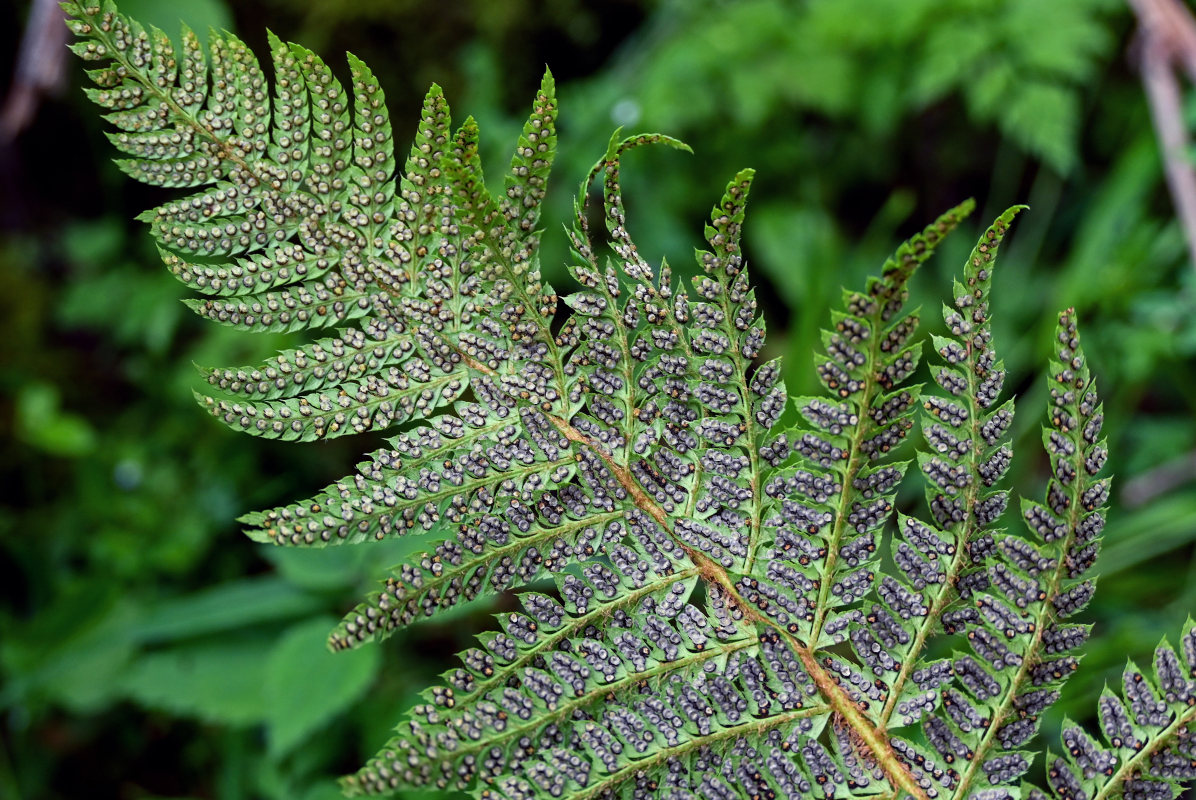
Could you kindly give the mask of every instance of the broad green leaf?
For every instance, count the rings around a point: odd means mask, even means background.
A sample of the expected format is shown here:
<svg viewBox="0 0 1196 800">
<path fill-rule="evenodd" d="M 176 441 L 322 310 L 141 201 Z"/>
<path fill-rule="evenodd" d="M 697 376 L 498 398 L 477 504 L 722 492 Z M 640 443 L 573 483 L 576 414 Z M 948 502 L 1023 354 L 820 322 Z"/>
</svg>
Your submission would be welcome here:
<svg viewBox="0 0 1196 800">
<path fill-rule="evenodd" d="M 269 576 L 245 579 L 227 583 L 160 603 L 148 609 L 144 616 L 129 630 L 128 636 L 149 643 L 196 637 L 311 614 L 326 607 L 324 600 L 278 577 Z"/>
<path fill-rule="evenodd" d="M 372 682 L 381 660 L 378 648 L 367 648 L 333 654 L 327 647 L 326 640 L 332 621 L 323 617 L 302 622 L 291 628 L 271 649 L 264 665 L 262 693 L 270 752 L 274 757 L 286 753 L 361 697 Z"/>
<path fill-rule="evenodd" d="M 249 638 L 223 643 L 204 642 L 145 655 L 136 660 L 119 679 L 118 684 L 122 692 L 143 705 L 209 721 L 237 725 L 256 725 L 266 720 L 270 709 L 265 690 L 268 674 L 266 665 L 270 652 L 270 642 L 261 638 Z"/>
</svg>

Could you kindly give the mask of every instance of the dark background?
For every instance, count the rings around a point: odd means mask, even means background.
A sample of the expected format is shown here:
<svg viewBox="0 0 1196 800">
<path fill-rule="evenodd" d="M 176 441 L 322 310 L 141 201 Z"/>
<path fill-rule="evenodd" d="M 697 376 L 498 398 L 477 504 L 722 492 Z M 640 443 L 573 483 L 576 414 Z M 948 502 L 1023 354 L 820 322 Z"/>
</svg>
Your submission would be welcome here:
<svg viewBox="0 0 1196 800">
<path fill-rule="evenodd" d="M 1087 658 L 1044 725 L 1050 740 L 1064 715 L 1087 719 L 1103 682 L 1117 682 L 1127 654 L 1146 665 L 1155 643 L 1196 607 L 1196 324 L 1195 273 L 1174 215 L 1132 50 L 1133 15 L 1119 0 L 744 0 L 583 0 L 283 2 L 279 0 L 178 0 L 165 9 L 140 0 L 121 9 L 173 32 L 183 17 L 197 30 L 228 26 L 263 53 L 266 28 L 314 49 L 347 74 L 339 55 L 348 48 L 371 65 L 386 91 L 400 144 L 409 139 L 426 86 L 439 81 L 458 115 L 479 118 L 491 176 L 500 172 L 546 64 L 556 75 L 561 105 L 560 149 L 545 218 L 544 272 L 565 291 L 563 235 L 574 189 L 615 128 L 668 132 L 692 144 L 695 156 L 660 149 L 634 152 L 624 169 L 631 229 L 646 255 L 688 270 L 709 208 L 738 168 L 757 168 L 746 232 L 749 258 L 770 325 L 769 355 L 784 355 L 791 393 L 814 391 L 811 351 L 841 286 L 858 286 L 900 240 L 964 197 L 975 196 L 981 210 L 917 279 L 914 291 L 931 322 L 981 224 L 1015 202 L 1030 203 L 1003 252 L 994 290 L 997 341 L 1019 399 L 1014 487 L 1041 496 L 1044 463 L 1038 433 L 1046 393 L 1040 377 L 1056 310 L 1075 305 L 1106 403 L 1115 489 Z M 489 621 L 493 606 L 470 606 L 359 652 L 332 656 L 323 647 L 326 630 L 414 543 L 296 552 L 264 549 L 238 534 L 237 515 L 306 495 L 342 475 L 378 438 L 298 446 L 263 441 L 225 431 L 194 406 L 189 390 L 199 385 L 193 365 L 248 364 L 297 340 L 282 335 L 251 337 L 200 322 L 179 302 L 186 293 L 161 266 L 135 214 L 167 196 L 127 181 L 112 164 L 101 121 L 82 95 L 82 65 L 70 59 L 60 91 L 43 98 L 24 131 L 0 145 L 0 638 L 0 796 L 7 798 L 333 798 L 335 778 L 373 753 L 418 694 Z M 8 85 L 30 3 L 0 6 L 0 49 Z M 907 481 L 903 507 L 922 509 L 917 481 Z"/>
</svg>

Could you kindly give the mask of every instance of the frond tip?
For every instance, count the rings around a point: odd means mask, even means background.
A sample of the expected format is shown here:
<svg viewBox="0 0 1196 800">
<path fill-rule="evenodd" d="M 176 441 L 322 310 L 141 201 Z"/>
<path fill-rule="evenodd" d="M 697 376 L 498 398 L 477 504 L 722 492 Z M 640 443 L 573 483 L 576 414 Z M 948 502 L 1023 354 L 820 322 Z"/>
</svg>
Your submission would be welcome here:
<svg viewBox="0 0 1196 800">
<path fill-rule="evenodd" d="M 690 149 L 664 134 L 616 135 L 581 185 L 570 240 L 577 291 L 562 299 L 539 272 L 540 219 L 557 142 L 555 80 L 546 71 L 496 196 L 487 191 L 473 118 L 454 128 L 444 91 L 430 87 L 406 162 L 398 164 L 382 87 L 365 63 L 350 55 L 347 87 L 315 53 L 269 36 L 269 70 L 232 34 L 213 34 L 206 52 L 186 29 L 179 48 L 105 4 L 64 4 L 95 87 L 88 95 L 105 110 L 124 171 L 139 181 L 189 192 L 143 214 L 168 270 L 200 296 L 187 305 L 214 322 L 245 331 L 318 331 L 307 343 L 241 367 L 206 367 L 200 403 L 224 424 L 261 437 L 308 441 L 383 429 L 392 437 L 348 474 L 307 499 L 242 517 L 255 541 L 314 547 L 425 533 L 422 551 L 404 561 L 331 632 L 332 649 L 359 647 L 473 599 L 515 592 L 522 610 L 505 614 L 409 712 L 392 739 L 342 786 L 351 795 L 410 789 L 471 790 L 484 800 L 758 798 L 1039 800 L 1043 790 L 1017 785 L 1035 757 L 1028 744 L 1078 662 L 1091 627 L 1077 619 L 1096 590 L 1092 576 L 1109 497 L 1102 409 L 1071 310 L 1058 317 L 1044 442 L 1052 468 L 1044 499 L 1019 504 L 1026 530 L 1004 531 L 1013 401 L 1000 399 L 1006 372 L 995 347 L 988 301 L 999 248 L 1021 206 L 1007 210 L 980 236 L 943 311 L 947 334 L 933 337 L 932 387 L 911 383 L 922 357 L 918 310 L 906 308 L 914 272 L 975 206 L 966 200 L 907 241 L 862 288 L 844 292 L 815 357 L 822 393 L 790 399 L 768 344 L 742 241 L 753 169 L 735 174 L 712 211 L 687 281 L 645 257 L 629 232 L 620 184 L 623 153 L 648 143 Z M 1047 784 L 1058 800 L 1168 800 L 1196 775 L 1196 628 L 1189 620 L 1177 648 L 1161 643 L 1148 670 L 1129 663 L 1119 692 L 1107 689 L 1097 705 L 1103 741 L 1065 722 L 1063 755 L 1048 754 Z M 896 511 L 898 488 L 915 457 L 926 486 L 927 517 Z M 924 443 L 908 455 L 919 405 Z M 601 209 L 590 209 L 593 185 L 601 185 Z"/>
</svg>

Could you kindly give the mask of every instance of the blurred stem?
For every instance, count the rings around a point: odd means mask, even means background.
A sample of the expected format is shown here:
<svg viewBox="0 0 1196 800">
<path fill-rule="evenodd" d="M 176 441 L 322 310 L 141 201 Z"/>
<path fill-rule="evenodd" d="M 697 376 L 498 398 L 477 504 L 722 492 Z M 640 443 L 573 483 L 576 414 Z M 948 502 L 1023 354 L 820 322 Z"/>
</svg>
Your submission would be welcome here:
<svg viewBox="0 0 1196 800">
<path fill-rule="evenodd" d="M 1173 460 L 1163 463 L 1132 479 L 1126 485 L 1121 495 L 1126 507 L 1133 508 L 1144 505 L 1158 496 L 1166 493 L 1196 478 L 1196 450 Z"/>
<path fill-rule="evenodd" d="M 1177 215 L 1187 241 L 1192 266 L 1196 269 L 1196 172 L 1187 156 L 1188 139 L 1182 113 L 1182 92 L 1176 69 L 1186 70 L 1190 81 L 1196 82 L 1196 22 L 1187 8 L 1175 0 L 1128 0 L 1139 21 L 1137 48 L 1142 78 L 1163 160 L 1165 174 Z"/>
<path fill-rule="evenodd" d="M 11 86 L 0 113 L 0 142 L 8 143 L 29 125 L 35 115 L 41 95 L 59 90 L 63 84 L 68 29 L 65 24 L 66 15 L 55 0 L 34 0 L 22 37 Z"/>
</svg>

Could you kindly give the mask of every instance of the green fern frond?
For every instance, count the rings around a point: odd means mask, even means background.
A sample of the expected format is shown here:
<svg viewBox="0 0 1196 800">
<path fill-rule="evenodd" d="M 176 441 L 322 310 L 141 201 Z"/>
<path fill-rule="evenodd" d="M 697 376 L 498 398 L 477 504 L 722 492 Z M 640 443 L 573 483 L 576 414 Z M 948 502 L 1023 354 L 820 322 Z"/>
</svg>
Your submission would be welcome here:
<svg viewBox="0 0 1196 800">
<path fill-rule="evenodd" d="M 474 119 L 454 128 L 442 90 L 430 88 L 406 164 L 398 167 L 383 92 L 371 71 L 352 55 L 347 90 L 315 54 L 270 36 L 272 87 L 247 46 L 229 34 L 213 34 L 206 53 L 185 29 L 179 54 L 162 32 L 145 29 L 106 4 L 65 4 L 83 56 L 127 174 L 149 184 L 190 190 L 144 215 L 168 269 L 201 297 L 188 303 L 199 315 L 248 331 L 316 331 L 309 342 L 250 366 L 201 369 L 211 388 L 199 401 L 226 425 L 258 436 L 306 441 L 382 429 L 392 437 L 347 476 L 305 500 L 242 517 L 252 539 L 284 545 L 319 546 L 428 533 L 426 551 L 407 559 L 331 633 L 333 649 L 356 647 L 474 598 L 516 591 L 523 611 L 505 614 L 415 706 L 380 753 L 342 784 L 350 795 L 422 788 L 468 790 L 488 800 L 647 798 L 1041 798 L 1042 790 L 1018 784 L 1034 756 L 1027 746 L 1071 671 L 1090 629 L 1070 621 L 1088 603 L 1108 492 L 1101 408 L 1070 310 L 1060 316 L 1044 440 L 1053 470 L 1044 502 L 1022 501 L 1028 534 L 1003 532 L 1012 401 L 1000 402 L 1004 371 L 992 341 L 988 299 L 997 250 L 1020 206 L 1003 213 L 981 237 L 943 314 L 950 335 L 935 338 L 934 390 L 909 383 L 920 363 L 919 312 L 905 308 L 914 272 L 973 208 L 964 202 L 903 244 L 861 291 L 845 291 L 815 362 L 825 393 L 795 398 L 796 426 L 781 422 L 789 399 L 777 360 L 763 360 L 765 329 L 746 265 L 741 236 L 753 170 L 737 173 L 712 211 L 691 283 L 646 260 L 628 231 L 621 187 L 622 154 L 647 143 L 689 149 L 661 133 L 614 138 L 582 184 L 569 233 L 578 292 L 560 298 L 539 272 L 540 213 L 556 146 L 556 87 L 546 72 L 497 197 L 485 189 Z M 1107 691 L 1098 705 L 1106 747 L 1067 721 L 1063 756 L 1048 756 L 1048 786 L 1059 799 L 1170 798 L 1195 764 L 1196 629 L 1188 622 L 1180 653 L 1160 644 L 1151 677 L 1130 663 L 1122 697 Z M 931 517 L 897 514 L 895 534 L 886 535 L 909 460 L 900 453 L 921 403 L 925 447 L 917 452 Z M 591 208 L 591 188 L 601 182 L 601 208 Z"/>
<path fill-rule="evenodd" d="M 954 307 L 943 306 L 943 318 L 951 336 L 932 336 L 933 345 L 943 364 L 930 368 L 939 390 L 925 396 L 922 427 L 927 447 L 917 453 L 934 527 L 902 514 L 891 553 L 901 577 L 889 576 L 889 594 L 903 599 L 903 617 L 915 620 L 891 653 L 897 672 L 880 718 L 887 722 L 897 713 L 902 724 L 913 724 L 939 705 L 936 664 L 916 658 L 937 630 L 950 634 L 965 630 L 977 619 L 976 609 L 958 604 L 986 588 L 988 580 L 984 567 L 993 548 L 993 525 L 1005 510 L 1008 495 L 995 487 L 1008 469 L 1012 454 L 1005 440 L 1013 415 L 1013 401 L 996 406 L 1004 376 L 1003 364 L 996 357 L 987 300 L 999 246 L 1021 206 L 1008 209 L 984 234 L 965 262 L 963 280 L 954 282 Z"/>
<path fill-rule="evenodd" d="M 779 467 L 792 452 L 794 465 L 772 471 L 764 492 L 771 498 L 767 526 L 772 533 L 753 576 L 766 589 L 746 593 L 749 599 L 758 595 L 775 610 L 771 616 L 814 646 L 841 642 L 859 614 L 859 601 L 870 592 L 876 577 L 879 532 L 892 512 L 894 493 L 908 463 L 895 461 L 892 454 L 912 427 L 911 417 L 921 387 L 903 386 L 919 362 L 920 344 L 912 340 L 919 317 L 904 310 L 907 282 L 943 239 L 973 209 L 970 200 L 947 213 L 903 245 L 886 263 L 881 277 L 871 279 L 864 291 L 844 291 L 844 310 L 833 315 L 835 330 L 822 332 L 826 355 L 816 358 L 819 376 L 830 397 L 797 397 L 795 403 L 804 423 L 761 448 L 771 466 Z M 772 394 L 772 402 L 779 406 L 784 395 Z"/>
</svg>

